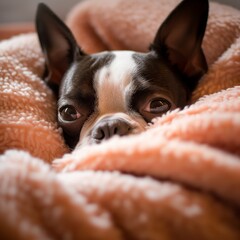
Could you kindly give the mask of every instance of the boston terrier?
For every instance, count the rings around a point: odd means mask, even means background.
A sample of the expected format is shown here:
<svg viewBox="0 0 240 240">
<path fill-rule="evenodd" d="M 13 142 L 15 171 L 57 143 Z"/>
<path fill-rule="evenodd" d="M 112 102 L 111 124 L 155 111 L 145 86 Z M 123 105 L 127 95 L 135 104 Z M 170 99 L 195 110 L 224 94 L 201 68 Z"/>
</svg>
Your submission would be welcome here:
<svg viewBox="0 0 240 240">
<path fill-rule="evenodd" d="M 100 143 L 116 135 L 123 136 L 142 132 L 153 119 L 161 116 L 170 110 L 183 107 L 188 103 L 192 93 L 201 77 L 206 73 L 208 66 L 201 46 L 207 22 L 209 5 L 207 0 L 183 0 L 169 15 L 159 28 L 151 45 L 149 52 L 145 53 L 130 51 L 107 51 L 94 54 L 86 54 L 78 45 L 73 35 L 67 26 L 43 3 L 39 4 L 36 16 L 36 27 L 40 43 L 46 63 L 45 79 L 47 83 L 56 93 L 58 101 L 58 111 L 57 116 L 59 125 L 62 129 L 65 140 L 71 149 L 87 144 Z"/>
</svg>

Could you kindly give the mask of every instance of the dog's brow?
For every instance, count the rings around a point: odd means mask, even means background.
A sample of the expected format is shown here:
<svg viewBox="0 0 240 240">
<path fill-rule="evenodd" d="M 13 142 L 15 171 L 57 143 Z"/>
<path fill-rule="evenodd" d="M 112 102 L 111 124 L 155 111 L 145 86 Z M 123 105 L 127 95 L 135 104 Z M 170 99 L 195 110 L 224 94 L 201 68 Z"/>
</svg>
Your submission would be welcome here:
<svg viewBox="0 0 240 240">
<path fill-rule="evenodd" d="M 78 92 L 77 94 L 68 94 L 63 96 L 65 97 L 61 99 L 64 99 L 66 102 L 67 100 L 74 101 L 80 103 L 88 103 L 90 100 L 91 102 L 94 101 L 95 97 L 96 96 L 92 93 L 87 94 L 85 93 Z"/>
<path fill-rule="evenodd" d="M 113 51 L 114 57 L 113 61 L 107 66 L 105 66 L 97 71 L 94 81 L 94 88 L 96 92 L 98 100 L 98 108 L 100 113 L 122 111 L 126 111 L 127 108 L 126 97 L 128 91 L 132 85 L 132 75 L 135 70 L 136 65 L 131 56 L 135 53 L 131 51 Z"/>
</svg>

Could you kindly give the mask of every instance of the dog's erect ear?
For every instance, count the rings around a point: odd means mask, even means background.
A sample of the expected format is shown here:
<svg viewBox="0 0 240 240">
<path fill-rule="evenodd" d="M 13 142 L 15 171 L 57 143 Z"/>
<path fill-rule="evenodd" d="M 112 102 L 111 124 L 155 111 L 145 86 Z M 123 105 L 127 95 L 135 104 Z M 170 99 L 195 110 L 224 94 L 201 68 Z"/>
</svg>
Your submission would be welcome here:
<svg viewBox="0 0 240 240">
<path fill-rule="evenodd" d="M 181 73 L 190 78 L 197 78 L 202 76 L 207 70 L 207 65 L 205 57 L 201 46 L 205 31 L 208 17 L 208 13 L 209 7 L 208 0 L 183 0 L 170 14 L 163 23 L 160 27 L 156 35 L 153 43 L 151 49 L 156 52 L 160 56 L 164 56 L 171 64 L 176 66 Z M 189 83 L 195 85 L 197 83 Z"/>
<path fill-rule="evenodd" d="M 36 28 L 40 42 L 46 62 L 48 74 L 46 80 L 50 86 L 55 87 L 59 85 L 63 76 L 65 72 L 73 61 L 78 58 L 84 55 L 78 46 L 71 32 L 68 28 L 48 7 L 41 2 L 38 6 L 36 17 Z"/>
</svg>

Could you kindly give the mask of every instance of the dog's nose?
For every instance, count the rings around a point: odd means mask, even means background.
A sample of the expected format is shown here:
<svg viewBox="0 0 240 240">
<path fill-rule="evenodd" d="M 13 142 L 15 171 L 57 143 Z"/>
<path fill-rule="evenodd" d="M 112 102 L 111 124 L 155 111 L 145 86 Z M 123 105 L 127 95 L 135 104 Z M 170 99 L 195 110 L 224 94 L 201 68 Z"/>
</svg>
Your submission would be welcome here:
<svg viewBox="0 0 240 240">
<path fill-rule="evenodd" d="M 91 133 L 92 138 L 98 141 L 98 142 L 104 140 L 108 139 L 115 135 L 124 136 L 124 135 L 128 135 L 132 129 L 132 127 L 130 123 L 123 119 L 103 119 L 95 125 L 92 131 L 92 135 Z"/>
</svg>

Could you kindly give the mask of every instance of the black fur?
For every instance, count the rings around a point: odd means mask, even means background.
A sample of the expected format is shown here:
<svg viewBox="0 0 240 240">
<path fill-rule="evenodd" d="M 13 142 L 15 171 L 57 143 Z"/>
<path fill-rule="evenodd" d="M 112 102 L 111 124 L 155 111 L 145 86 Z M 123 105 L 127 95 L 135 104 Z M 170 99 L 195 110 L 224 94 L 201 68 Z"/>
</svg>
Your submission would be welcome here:
<svg viewBox="0 0 240 240">
<path fill-rule="evenodd" d="M 160 94 L 163 93 L 170 99 L 174 106 L 182 108 L 188 103 L 192 92 L 196 87 L 199 81 L 208 68 L 204 54 L 201 46 L 203 39 L 207 22 L 208 14 L 208 0 L 183 0 L 169 15 L 159 28 L 148 53 L 134 53 L 133 58 L 137 65 L 137 70 L 132 75 L 132 80 L 135 87 L 131 96 L 127 96 L 128 110 L 140 115 L 146 122 L 150 122 L 156 115 L 149 113 L 142 112 L 141 107 L 148 97 L 156 93 Z M 82 114 L 81 118 L 71 122 L 62 121 L 60 117 L 58 119 L 59 124 L 63 130 L 65 139 L 69 146 L 73 147 L 77 144 L 82 127 L 89 117 L 96 111 L 97 100 L 94 85 L 94 74 L 100 69 L 113 61 L 114 55 L 110 52 L 88 55 L 78 46 L 71 32 L 65 24 L 44 4 L 39 4 L 36 17 L 36 27 L 40 42 L 46 61 L 46 66 L 45 79 L 49 86 L 56 91 L 58 99 L 58 112 L 65 106 L 72 106 Z"/>
</svg>

